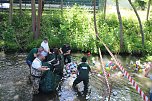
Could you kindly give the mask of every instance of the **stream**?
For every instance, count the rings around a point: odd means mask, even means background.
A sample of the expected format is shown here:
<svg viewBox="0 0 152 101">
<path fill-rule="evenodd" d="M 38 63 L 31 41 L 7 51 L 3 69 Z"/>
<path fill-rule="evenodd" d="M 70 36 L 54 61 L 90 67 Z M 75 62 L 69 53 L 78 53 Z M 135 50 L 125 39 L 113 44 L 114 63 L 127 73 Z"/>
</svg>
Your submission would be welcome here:
<svg viewBox="0 0 152 101">
<path fill-rule="evenodd" d="M 78 88 L 80 92 L 74 92 L 72 88 L 72 84 L 76 76 L 74 74 L 73 76 L 64 78 L 64 79 L 61 84 L 61 89 L 55 92 L 48 94 L 39 93 L 38 95 L 33 96 L 32 93 L 32 88 L 30 84 L 28 84 L 29 67 L 26 65 L 25 61 L 27 54 L 25 53 L 3 54 L 5 53 L 1 52 L 0 55 L 0 101 L 108 101 L 108 91 L 103 74 L 96 73 L 92 73 L 90 76 L 89 91 L 89 96 L 87 99 L 82 95 L 83 85 L 81 82 L 78 86 Z M 136 91 L 131 85 L 127 79 L 126 76 L 125 78 L 117 67 L 115 70 L 109 70 L 108 73 L 110 73 L 110 77 L 108 77 L 108 79 L 111 89 L 110 101 L 143 101 L 139 94 Z M 132 67 L 131 69 L 128 65 L 131 60 L 134 64 L 136 60 L 140 59 L 140 57 L 127 56 L 123 56 L 117 55 L 117 58 L 134 79 L 136 80 L 138 85 L 142 88 L 148 97 L 149 97 L 149 89 L 151 85 L 151 81 L 143 76 L 144 72 L 137 73 L 133 72 Z M 98 70 L 98 67 L 102 67 L 100 65 L 99 58 L 96 56 L 92 56 L 90 57 L 89 58 L 89 63 L 91 67 L 94 71 Z M 81 58 L 83 54 L 77 53 L 76 54 L 72 54 L 72 59 L 75 61 L 79 63 Z M 103 55 L 103 61 L 106 63 L 112 59 L 109 55 Z"/>
</svg>

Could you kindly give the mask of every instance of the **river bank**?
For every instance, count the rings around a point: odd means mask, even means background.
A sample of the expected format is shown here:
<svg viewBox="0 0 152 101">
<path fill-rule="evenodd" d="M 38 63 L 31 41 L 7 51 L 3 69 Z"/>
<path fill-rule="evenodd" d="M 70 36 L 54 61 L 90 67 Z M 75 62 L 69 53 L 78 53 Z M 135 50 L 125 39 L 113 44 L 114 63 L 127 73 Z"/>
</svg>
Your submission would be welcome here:
<svg viewBox="0 0 152 101">
<path fill-rule="evenodd" d="M 46 98 L 40 101 L 84 101 L 83 97 L 80 96 L 74 92 L 73 91 L 68 81 L 70 79 L 68 78 L 64 80 L 62 85 L 61 86 L 61 91 L 55 92 L 57 93 L 52 93 L 53 96 L 41 94 L 33 99 L 31 85 L 30 86 L 27 82 L 28 80 L 27 76 L 29 75 L 29 69 L 25 62 L 25 59 L 27 55 L 26 53 L 22 53 L 10 54 L 9 55 L 1 53 L 0 62 L 0 101 L 39 101 L 34 99 L 44 98 Z M 112 83 L 112 88 L 111 97 L 110 95 L 111 100 L 109 101 L 142 101 L 142 99 L 140 96 L 125 77 L 123 77 L 119 69 L 117 69 L 113 71 L 112 70 L 111 75 L 108 79 L 108 80 L 111 86 Z M 98 73 L 96 74 L 92 74 L 90 77 L 90 90 L 91 88 L 90 96 L 88 100 L 91 101 L 100 101 L 102 100 L 107 101 L 108 97 L 106 93 L 107 93 L 107 87 L 105 83 L 105 79 L 104 79 L 103 75 L 98 75 Z M 132 77 L 136 80 L 138 84 L 146 94 L 147 96 L 148 95 L 151 82 L 146 78 L 143 75 L 143 73 L 134 73 L 130 72 Z M 118 56 L 118 59 L 122 61 L 121 62 L 124 66 L 128 61 L 129 60 L 133 60 L 137 58 L 129 57 L 122 57 Z M 90 66 L 95 68 L 97 67 L 95 66 L 99 64 L 99 58 L 95 56 L 91 56 L 90 58 L 94 58 L 95 62 L 96 65 L 93 65 L 91 60 Z M 81 58 L 82 54 L 72 54 L 73 58 L 78 62 L 80 61 L 80 56 Z M 109 61 L 110 57 L 108 55 L 104 55 L 103 57 L 104 61 Z M 67 97 L 68 94 L 73 94 L 71 98 L 71 95 Z M 116 76 L 115 73 L 120 74 Z M 81 84 L 80 83 L 80 88 L 82 88 Z"/>
<path fill-rule="evenodd" d="M 25 64 L 25 56 L 24 54 L 20 55 L 16 55 L 14 54 L 10 56 L 10 55 L 8 56 L 4 54 L 1 54 L 0 61 L 0 101 L 32 101 L 32 91 L 31 86 L 27 84 L 27 75 L 29 75 L 29 69 Z"/>
</svg>

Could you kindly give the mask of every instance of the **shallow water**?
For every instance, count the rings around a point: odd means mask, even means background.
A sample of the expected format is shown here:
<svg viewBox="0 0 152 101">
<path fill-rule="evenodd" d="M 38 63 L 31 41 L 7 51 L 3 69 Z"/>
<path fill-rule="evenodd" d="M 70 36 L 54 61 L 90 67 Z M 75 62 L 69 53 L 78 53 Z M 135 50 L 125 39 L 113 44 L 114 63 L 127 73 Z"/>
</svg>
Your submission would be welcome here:
<svg viewBox="0 0 152 101">
<path fill-rule="evenodd" d="M 32 96 L 31 89 L 31 85 L 27 84 L 27 77 L 29 74 L 29 69 L 25 62 L 25 59 L 27 54 L 24 53 L 20 54 L 13 54 L 5 55 L 4 53 L 0 53 L 0 101 L 85 101 L 85 97 L 81 94 L 83 89 L 83 83 L 79 84 L 79 88 L 80 92 L 74 92 L 72 88 L 72 84 L 74 79 L 76 79 L 74 77 L 66 78 L 63 80 L 60 91 L 55 92 L 50 93 L 52 94 L 45 94 L 41 93 L 35 96 Z M 110 85 L 112 81 L 113 82 L 112 86 L 111 99 L 110 101 L 142 101 L 141 97 L 139 95 L 130 84 L 126 78 L 122 76 L 122 74 L 119 69 L 115 69 L 117 70 L 110 70 L 111 75 L 112 75 L 109 79 Z M 89 99 L 87 101 L 102 101 L 100 100 L 106 101 L 108 100 L 107 87 L 104 80 L 103 76 L 101 74 L 101 78 L 96 74 L 92 74 L 90 77 L 90 85 L 89 89 L 90 93 Z M 117 55 L 117 57 L 127 71 L 130 71 L 130 73 L 134 79 L 136 79 L 139 85 L 147 94 L 148 96 L 148 91 L 150 87 L 151 83 L 151 81 L 147 79 L 143 76 L 143 73 L 133 73 L 127 66 L 126 68 L 126 64 L 129 64 L 131 59 L 135 64 L 135 61 L 139 59 L 139 57 L 125 56 L 121 56 Z M 89 57 L 89 63 L 91 67 L 98 68 L 100 65 L 99 58 L 96 56 L 93 56 Z M 79 63 L 81 58 L 83 54 L 77 53 L 79 54 L 72 54 L 73 58 L 72 59 L 77 62 Z M 109 55 L 103 55 L 103 59 L 105 63 L 106 63 L 112 59 Z M 119 75 L 114 75 L 116 74 L 121 74 Z"/>
</svg>

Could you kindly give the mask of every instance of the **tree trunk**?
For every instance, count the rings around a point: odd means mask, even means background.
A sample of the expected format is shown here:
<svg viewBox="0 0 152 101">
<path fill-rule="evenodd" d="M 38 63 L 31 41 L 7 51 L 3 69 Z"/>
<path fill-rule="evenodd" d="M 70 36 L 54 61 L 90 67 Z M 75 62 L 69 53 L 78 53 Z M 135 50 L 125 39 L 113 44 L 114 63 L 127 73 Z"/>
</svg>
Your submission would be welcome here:
<svg viewBox="0 0 152 101">
<path fill-rule="evenodd" d="M 137 17 L 140 27 L 140 31 L 142 38 L 142 45 L 144 48 L 144 34 L 142 24 L 139 16 L 136 9 L 132 3 L 131 0 L 128 0 L 134 11 Z"/>
<path fill-rule="evenodd" d="M 35 0 L 31 0 L 32 15 L 31 14 L 32 18 L 32 29 L 34 38 L 35 38 L 36 32 L 36 13 L 35 4 Z"/>
<path fill-rule="evenodd" d="M 94 2 L 93 6 L 94 4 L 94 27 L 96 35 L 97 40 L 98 38 L 98 34 L 96 21 L 96 0 L 94 0 L 93 4 Z"/>
<path fill-rule="evenodd" d="M 9 23 L 11 26 L 12 23 L 12 21 L 13 17 L 12 19 L 13 15 L 13 0 L 10 0 L 9 13 Z"/>
<path fill-rule="evenodd" d="M 42 0 L 42 12 L 43 14 L 44 9 L 44 0 Z M 42 15 L 42 14 L 41 14 L 41 15 Z"/>
<path fill-rule="evenodd" d="M 20 11 L 20 15 L 22 15 L 22 0 L 19 0 L 19 5 Z"/>
<path fill-rule="evenodd" d="M 150 6 L 151 0 L 149 0 L 148 3 L 147 15 L 146 20 L 148 21 L 149 16 Z"/>
<path fill-rule="evenodd" d="M 61 0 L 61 16 L 63 16 L 63 0 Z"/>
<path fill-rule="evenodd" d="M 38 0 L 38 13 L 37 22 L 37 26 L 36 30 L 35 39 L 37 39 L 39 37 L 40 33 L 40 26 L 42 14 L 42 0 Z"/>
<path fill-rule="evenodd" d="M 122 20 L 119 8 L 119 4 L 118 0 L 116 0 L 116 6 L 117 12 L 119 23 L 119 27 L 120 41 L 120 50 L 123 49 L 123 27 Z"/>
<path fill-rule="evenodd" d="M 97 28 L 96 19 L 96 0 L 93 0 L 94 10 L 94 26 L 96 35 L 96 39 L 97 40 L 101 40 L 99 38 L 99 36 Z M 97 41 L 96 41 L 96 45 L 97 47 L 98 49 L 99 48 L 99 52 L 101 60 L 101 64 L 103 62 L 101 56 L 101 52 L 99 47 L 98 47 L 97 43 Z M 108 101 L 110 101 L 110 91 L 109 94 Z M 104 68 L 104 67 L 103 66 L 103 68 Z M 107 86 L 108 86 L 108 85 L 107 84 Z M 110 89 L 109 88 L 109 90 L 110 90 Z"/>
<path fill-rule="evenodd" d="M 105 0 L 104 5 L 104 19 L 106 19 L 106 12 L 107 4 L 107 0 Z"/>
</svg>

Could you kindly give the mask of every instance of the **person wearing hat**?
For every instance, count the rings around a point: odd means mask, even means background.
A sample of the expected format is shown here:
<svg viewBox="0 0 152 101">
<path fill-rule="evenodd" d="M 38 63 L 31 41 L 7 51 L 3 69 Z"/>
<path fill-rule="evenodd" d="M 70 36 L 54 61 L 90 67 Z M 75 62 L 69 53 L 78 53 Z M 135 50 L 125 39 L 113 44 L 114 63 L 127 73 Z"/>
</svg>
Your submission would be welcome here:
<svg viewBox="0 0 152 101">
<path fill-rule="evenodd" d="M 79 64 L 77 68 L 78 72 L 77 77 L 74 81 L 73 84 L 73 89 L 76 89 L 76 85 L 82 81 L 83 81 L 84 87 L 84 93 L 82 93 L 86 96 L 88 92 L 88 88 L 89 78 L 89 73 L 91 70 L 90 66 L 86 63 L 87 59 L 86 57 L 82 57 L 81 59 L 81 63 Z"/>
</svg>

